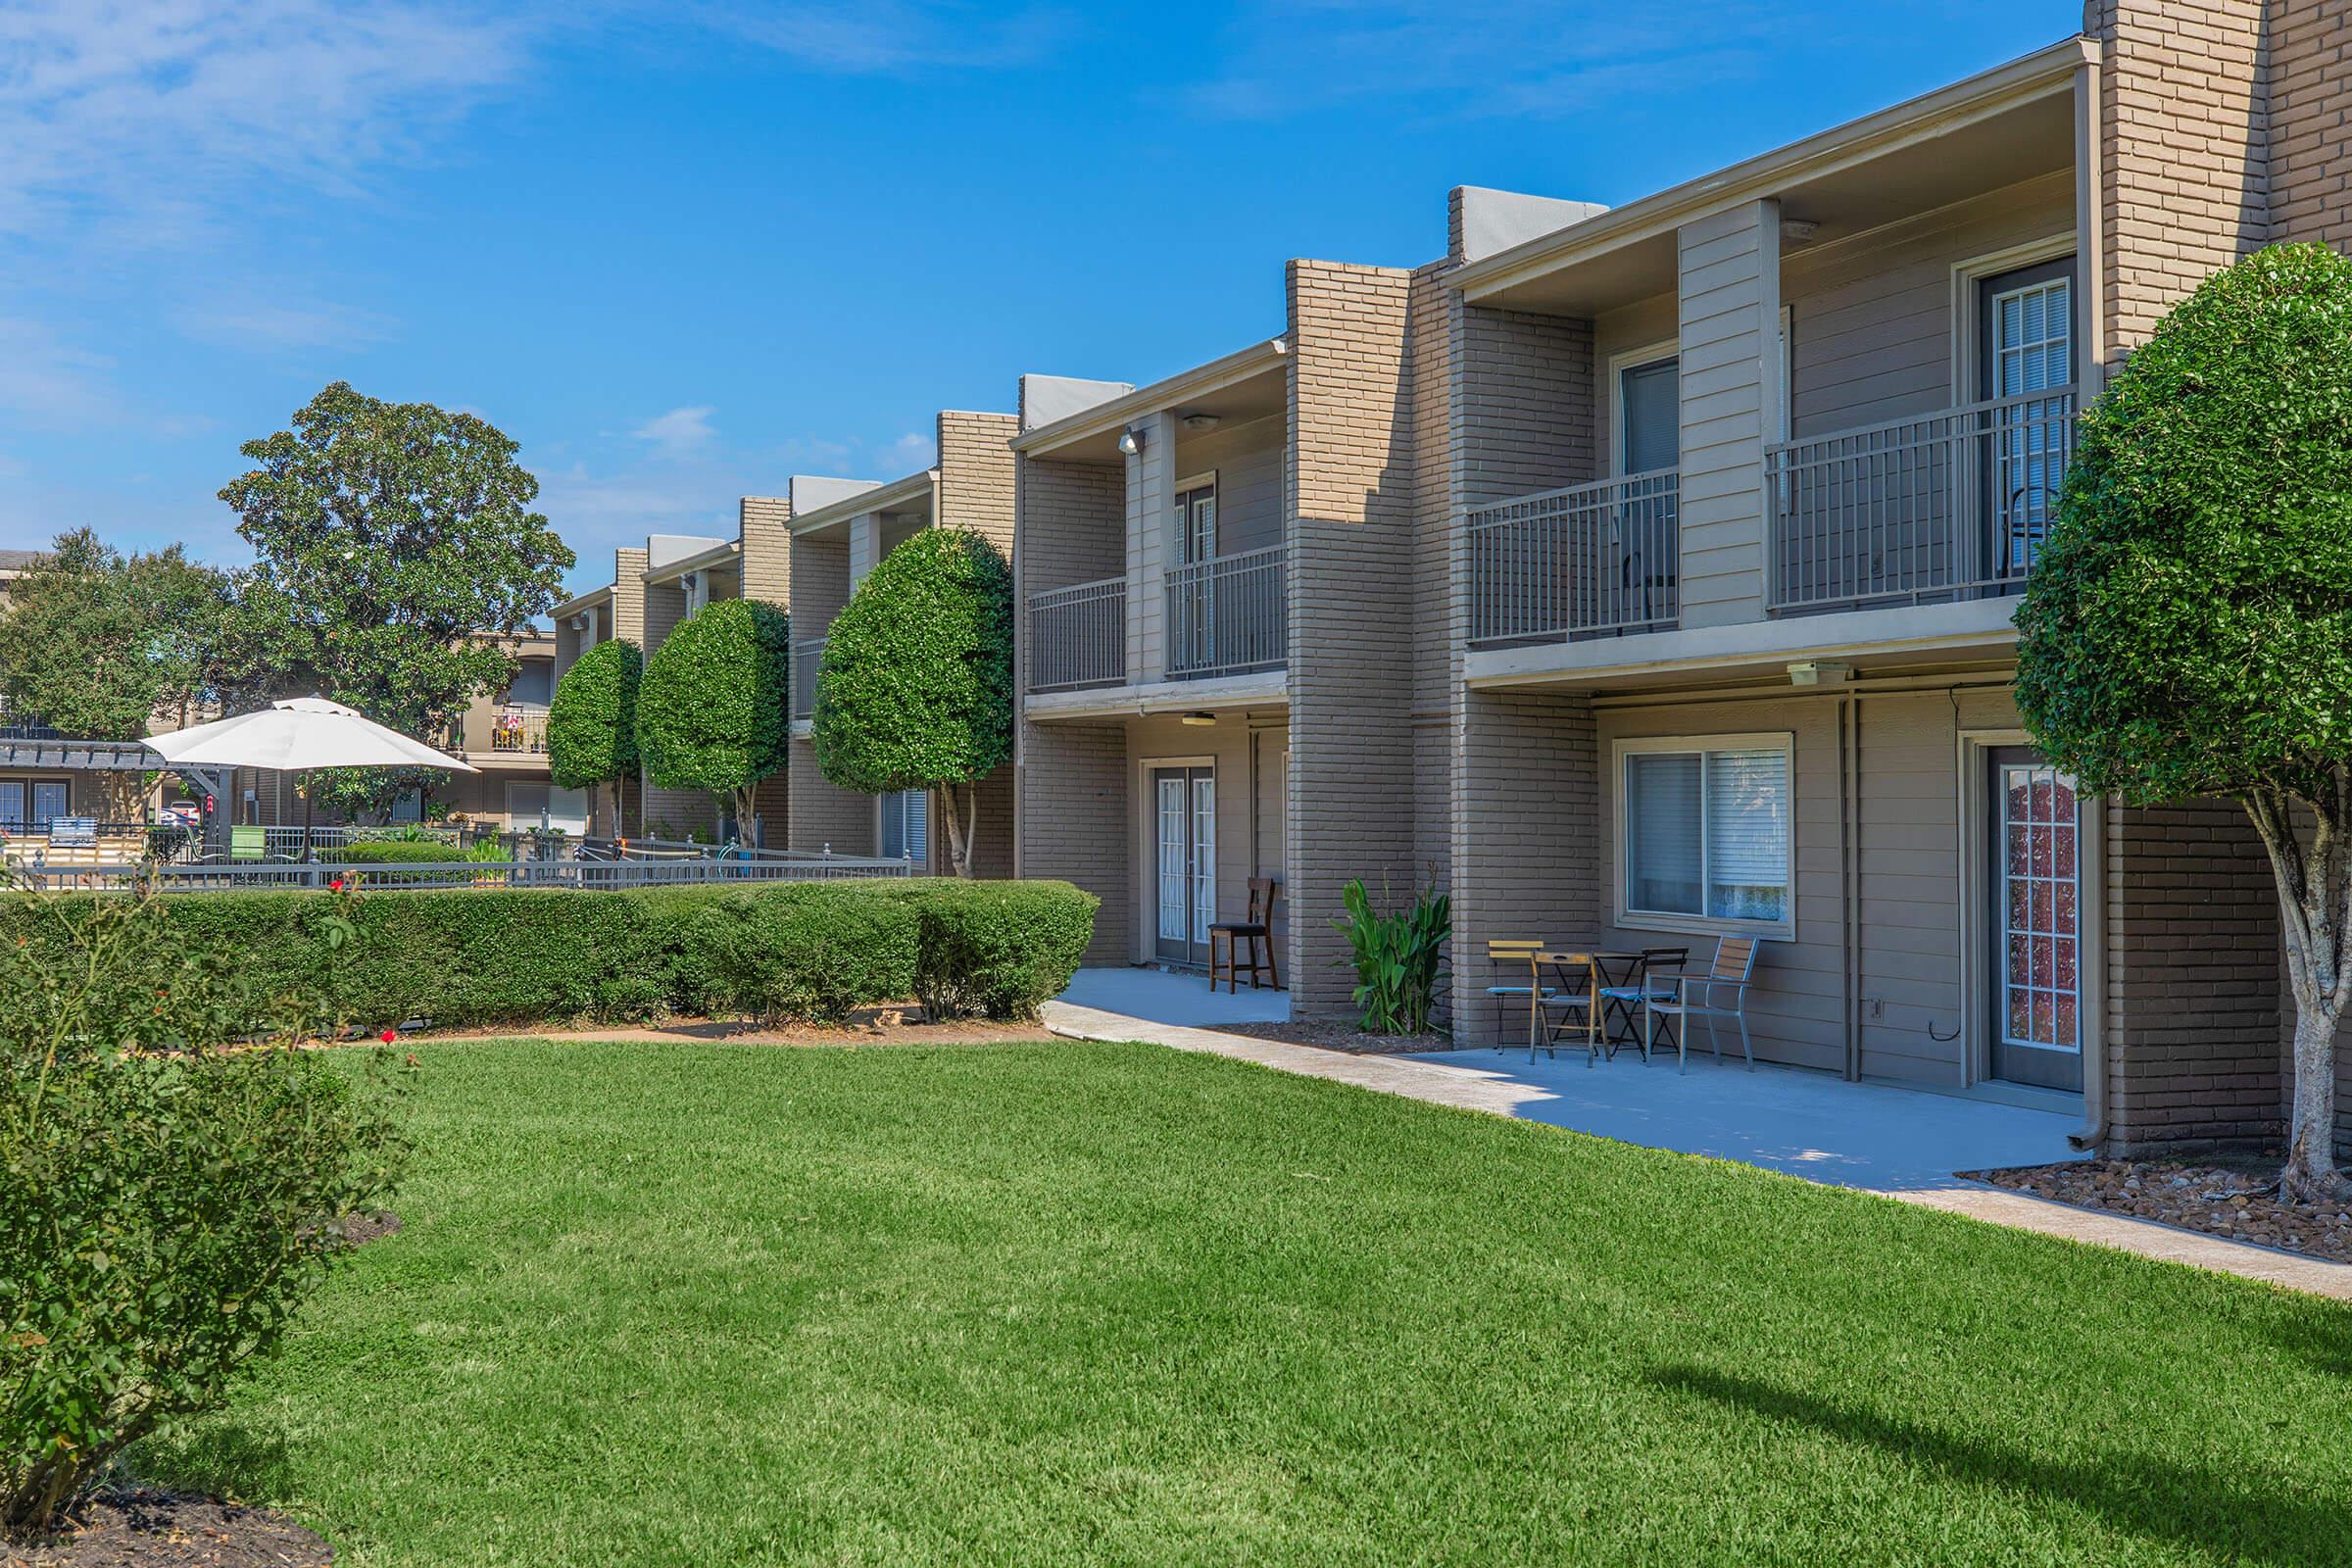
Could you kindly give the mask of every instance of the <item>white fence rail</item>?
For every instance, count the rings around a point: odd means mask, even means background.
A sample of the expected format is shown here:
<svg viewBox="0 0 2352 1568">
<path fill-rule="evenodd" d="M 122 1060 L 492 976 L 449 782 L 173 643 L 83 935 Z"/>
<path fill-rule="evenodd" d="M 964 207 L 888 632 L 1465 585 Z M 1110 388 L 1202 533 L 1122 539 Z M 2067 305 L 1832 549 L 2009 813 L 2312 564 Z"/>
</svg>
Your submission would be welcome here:
<svg viewBox="0 0 2352 1568">
<path fill-rule="evenodd" d="M 1679 618 L 1679 470 L 1663 469 L 1573 486 L 1471 509 L 1466 517 L 1471 597 L 1469 640 L 1474 643 L 1553 641 L 1670 628 Z"/>
</svg>

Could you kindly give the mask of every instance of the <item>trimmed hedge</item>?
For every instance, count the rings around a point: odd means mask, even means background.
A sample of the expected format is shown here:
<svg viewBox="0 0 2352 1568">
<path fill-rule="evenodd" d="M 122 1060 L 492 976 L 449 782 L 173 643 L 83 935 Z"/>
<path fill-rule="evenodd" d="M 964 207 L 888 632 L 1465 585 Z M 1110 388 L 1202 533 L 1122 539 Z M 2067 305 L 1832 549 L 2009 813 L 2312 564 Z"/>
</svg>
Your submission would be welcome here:
<svg viewBox="0 0 2352 1568">
<path fill-rule="evenodd" d="M 412 840 L 386 840 L 382 841 L 354 841 L 322 854 L 319 858 L 359 864 L 422 863 L 445 864 L 466 858 L 465 852 L 454 844 Z"/>
<path fill-rule="evenodd" d="M 838 1020 L 859 1005 L 913 995 L 921 926 L 916 906 L 896 901 L 843 896 L 832 886 L 805 885 L 728 895 L 699 909 L 686 926 L 687 947 L 700 958 L 703 1011 L 740 1013 L 770 1022 L 791 1019 Z"/>
<path fill-rule="evenodd" d="M 218 949 L 271 992 L 327 994 L 354 1026 L 373 1030 L 416 1017 L 450 1028 L 640 1020 L 673 1012 L 765 1010 L 790 992 L 811 1016 L 867 1003 L 937 998 L 942 1018 L 968 1009 L 1003 1018 L 1026 1017 L 1066 984 L 1087 943 L 1098 900 L 1063 882 L 961 883 L 951 878 L 644 889 L 615 892 L 494 888 L 390 891 L 353 901 L 315 891 L 210 892 L 166 897 L 170 924 L 198 947 Z M 56 923 L 47 913 L 68 900 L 110 895 L 44 895 L 0 903 L 0 941 L 53 942 Z M 765 943 L 823 972 L 757 983 L 744 972 Z M 890 933 L 905 924 L 875 905 L 910 909 L 915 947 L 909 968 Z M 336 947 L 335 919 L 347 910 L 357 939 Z M 773 919 L 739 911 L 775 906 Z M 883 947 L 877 956 L 855 951 L 868 941 Z"/>
</svg>

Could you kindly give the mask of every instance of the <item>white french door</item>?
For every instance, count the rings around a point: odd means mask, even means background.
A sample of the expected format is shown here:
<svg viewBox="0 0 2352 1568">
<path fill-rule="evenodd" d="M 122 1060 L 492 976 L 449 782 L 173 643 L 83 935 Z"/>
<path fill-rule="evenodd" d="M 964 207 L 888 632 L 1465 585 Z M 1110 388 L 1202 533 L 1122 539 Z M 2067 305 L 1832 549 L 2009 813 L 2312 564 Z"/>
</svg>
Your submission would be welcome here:
<svg viewBox="0 0 2352 1568">
<path fill-rule="evenodd" d="M 2066 466 L 2066 405 L 2034 394 L 2059 392 L 2072 384 L 2073 260 L 2065 258 L 1986 278 L 1982 285 L 1983 397 L 2003 401 L 1994 414 L 1987 474 L 1991 577 L 2004 580 L 2026 576 L 2049 525 Z"/>
<path fill-rule="evenodd" d="M 1211 767 L 1165 767 L 1152 770 L 1154 853 L 1154 957 L 1170 962 L 1204 963 L 1207 957 L 1208 927 L 1215 921 L 1215 776 Z"/>
<path fill-rule="evenodd" d="M 1993 868 L 1991 1066 L 1994 1078 L 2068 1091 L 2082 1088 L 2082 1006 L 2081 808 L 2072 780 L 2029 752 L 2003 749 L 1992 759 Z"/>
</svg>

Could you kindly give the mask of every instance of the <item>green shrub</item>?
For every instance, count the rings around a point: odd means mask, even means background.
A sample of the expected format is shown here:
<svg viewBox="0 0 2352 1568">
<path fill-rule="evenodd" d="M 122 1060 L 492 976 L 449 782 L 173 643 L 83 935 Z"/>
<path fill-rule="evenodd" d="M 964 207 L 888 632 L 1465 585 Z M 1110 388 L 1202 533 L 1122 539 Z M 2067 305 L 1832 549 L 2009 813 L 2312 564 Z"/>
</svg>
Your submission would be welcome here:
<svg viewBox="0 0 2352 1568">
<path fill-rule="evenodd" d="M 644 662 L 638 645 L 622 638 L 594 644 L 564 671 L 552 697 L 547 721 L 547 744 L 552 783 L 566 789 L 592 789 L 609 782 L 615 786 L 616 823 L 619 781 L 635 773 L 639 765 L 636 711 Z"/>
<path fill-rule="evenodd" d="M 848 790 L 877 795 L 920 788 L 940 793 L 956 870 L 969 878 L 980 780 L 1010 760 L 1013 716 L 1013 594 L 1010 568 L 1002 551 L 978 533 L 950 527 L 926 530 L 893 549 L 867 575 L 827 631 L 811 730 L 814 757 L 826 780 Z"/>
<path fill-rule="evenodd" d="M 455 845 L 443 840 L 419 839 L 354 841 L 331 852 L 321 852 L 321 858 L 347 863 L 366 864 L 420 863 L 447 864 L 466 858 Z"/>
<path fill-rule="evenodd" d="M 219 1404 L 233 1375 L 278 1347 L 290 1318 L 342 1249 L 339 1221 L 389 1193 L 405 1150 L 382 1095 L 359 1088 L 315 1054 L 286 1049 L 327 1014 L 322 991 L 270 999 L 242 968 L 236 951 L 196 932 L 188 916 L 203 900 L 30 898 L 6 911 L 18 938 L 0 950 L 0 1534 L 47 1534 L 125 1446 Z M 261 1031 L 270 1044 L 219 1050 Z"/>
<path fill-rule="evenodd" d="M 1419 1034 L 1429 1032 L 1441 987 L 1441 965 L 1451 936 L 1449 898 L 1433 887 L 1424 890 L 1408 908 L 1389 915 L 1374 910 L 1362 880 L 1348 882 L 1343 893 L 1348 917 L 1331 922 L 1348 937 L 1358 983 L 1352 994 L 1364 1031 L 1379 1034 Z"/>
<path fill-rule="evenodd" d="M 921 923 L 913 907 L 892 901 L 844 897 L 836 888 L 806 884 L 771 887 L 728 895 L 700 908 L 687 928 L 687 944 L 703 963 L 705 1009 L 739 1013 L 771 1023 L 799 1019 L 837 1021 L 858 1006 L 913 995 Z"/>
<path fill-rule="evenodd" d="M 748 839 L 755 823 L 757 784 L 786 766 L 789 738 L 790 631 L 786 612 L 771 604 L 740 599 L 714 602 L 678 624 L 646 663 L 636 709 L 636 736 L 648 777 L 659 787 L 706 790 L 732 803 L 738 823 Z"/>
<path fill-rule="evenodd" d="M 264 993 L 318 994 L 369 1032 L 415 1018 L 449 1027 L 639 1020 L 666 1013 L 726 1011 L 745 988 L 738 974 L 722 978 L 717 956 L 694 927 L 701 910 L 732 898 L 798 900 L 829 918 L 855 920 L 876 899 L 913 906 L 918 944 L 912 971 L 856 966 L 847 985 L 870 990 L 849 1004 L 918 998 L 937 1016 L 1027 1017 L 1067 984 L 1090 938 L 1097 900 L 1067 884 L 921 879 L 638 889 L 620 892 L 494 888 L 390 889 L 351 905 L 317 891 L 221 892 L 172 896 L 174 924 L 195 951 L 224 955 Z M 0 945 L 28 929 L 24 911 L 0 906 Z M 65 907 L 113 895 L 54 895 L 45 906 Z M 335 948 L 336 922 L 348 922 L 357 940 Z M 369 884 L 400 876 L 389 869 L 368 874 Z"/>
<path fill-rule="evenodd" d="M 920 947 L 913 991 L 931 1020 L 977 1015 L 1004 1021 L 1035 1018 L 1042 1004 L 1067 987 L 1092 938 L 1099 899 L 1067 883 L 1040 881 L 967 882 L 944 877 L 865 884 L 871 896 L 913 904 L 920 920 Z"/>
</svg>

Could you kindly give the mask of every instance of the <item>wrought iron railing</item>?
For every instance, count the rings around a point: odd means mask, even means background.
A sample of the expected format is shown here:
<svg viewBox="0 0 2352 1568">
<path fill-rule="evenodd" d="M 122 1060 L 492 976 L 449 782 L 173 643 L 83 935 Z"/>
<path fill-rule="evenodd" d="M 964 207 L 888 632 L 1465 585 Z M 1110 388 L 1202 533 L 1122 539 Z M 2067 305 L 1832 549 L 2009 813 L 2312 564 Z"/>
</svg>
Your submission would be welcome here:
<svg viewBox="0 0 2352 1568">
<path fill-rule="evenodd" d="M 1037 592 L 1028 597 L 1027 691 L 1043 692 L 1124 683 L 1126 676 L 1126 582 L 1121 576 Z"/>
<path fill-rule="evenodd" d="M 818 683 L 825 638 L 800 639 L 793 644 L 790 676 L 791 716 L 796 719 L 812 719 L 816 704 Z"/>
<path fill-rule="evenodd" d="M 2047 530 L 2074 448 L 2077 390 L 2071 385 L 1766 447 L 1768 605 L 1776 614 L 1916 604 L 2013 592 L 2022 587 Z"/>
<path fill-rule="evenodd" d="M 1166 675 L 1172 679 L 1197 679 L 1281 667 L 1287 659 L 1286 549 L 1277 546 L 1172 566 L 1165 577 Z"/>
<path fill-rule="evenodd" d="M 1679 618 L 1679 470 L 1665 468 L 1525 496 L 1470 510 L 1466 518 L 1470 593 L 1469 639 L 1474 644 L 1550 641 L 1672 628 Z"/>
</svg>

